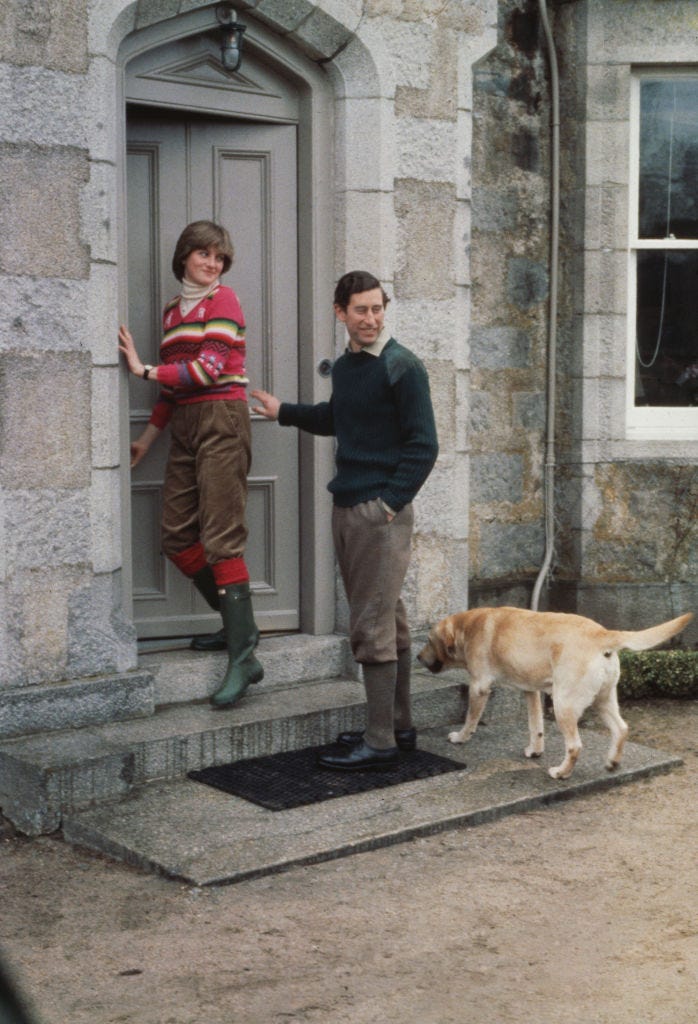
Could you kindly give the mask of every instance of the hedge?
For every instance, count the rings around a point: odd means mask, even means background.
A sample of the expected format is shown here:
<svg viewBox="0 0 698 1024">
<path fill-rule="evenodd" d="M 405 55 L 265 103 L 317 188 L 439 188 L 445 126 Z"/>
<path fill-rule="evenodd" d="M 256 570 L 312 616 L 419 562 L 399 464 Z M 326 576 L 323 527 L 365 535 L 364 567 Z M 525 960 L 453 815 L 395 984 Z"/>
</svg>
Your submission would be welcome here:
<svg viewBox="0 0 698 1024">
<path fill-rule="evenodd" d="M 637 652 L 620 651 L 621 674 L 618 687 L 619 699 L 627 699 L 656 697 L 686 699 L 698 699 L 698 651 L 678 649 L 674 649 Z"/>
</svg>

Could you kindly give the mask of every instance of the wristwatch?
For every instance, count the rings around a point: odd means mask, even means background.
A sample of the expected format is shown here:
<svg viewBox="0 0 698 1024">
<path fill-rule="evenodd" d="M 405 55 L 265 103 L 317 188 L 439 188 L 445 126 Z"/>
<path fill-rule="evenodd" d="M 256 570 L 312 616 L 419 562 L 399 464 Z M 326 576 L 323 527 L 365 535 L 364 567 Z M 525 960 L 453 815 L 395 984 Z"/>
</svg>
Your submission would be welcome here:
<svg viewBox="0 0 698 1024">
<path fill-rule="evenodd" d="M 145 364 L 142 376 L 143 379 L 147 380 L 151 371 L 152 371 L 154 367 L 148 364 Z"/>
</svg>

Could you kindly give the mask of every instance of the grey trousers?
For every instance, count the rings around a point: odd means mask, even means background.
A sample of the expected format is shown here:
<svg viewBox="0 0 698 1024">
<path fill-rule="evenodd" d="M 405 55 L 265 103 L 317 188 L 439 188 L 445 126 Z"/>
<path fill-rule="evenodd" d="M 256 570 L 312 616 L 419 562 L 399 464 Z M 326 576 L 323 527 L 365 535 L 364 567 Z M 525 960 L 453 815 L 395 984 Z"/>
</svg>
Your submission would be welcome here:
<svg viewBox="0 0 698 1024">
<path fill-rule="evenodd" d="M 382 504 L 376 499 L 348 508 L 333 507 L 332 522 L 334 545 L 349 604 L 350 614 L 350 641 L 356 662 L 374 664 L 397 660 L 397 652 L 410 647 L 410 636 L 406 613 L 400 594 L 410 560 L 413 517 L 412 504 L 407 504 L 388 524 Z"/>
</svg>

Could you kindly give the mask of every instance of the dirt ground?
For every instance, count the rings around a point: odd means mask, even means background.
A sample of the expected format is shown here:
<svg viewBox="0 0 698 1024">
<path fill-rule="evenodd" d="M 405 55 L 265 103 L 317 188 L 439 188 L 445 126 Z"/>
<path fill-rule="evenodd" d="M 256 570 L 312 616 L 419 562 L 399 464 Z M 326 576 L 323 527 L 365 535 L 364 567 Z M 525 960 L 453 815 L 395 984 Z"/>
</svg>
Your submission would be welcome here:
<svg viewBox="0 0 698 1024">
<path fill-rule="evenodd" d="M 694 1024 L 698 1010 L 698 702 L 663 701 L 624 707 L 633 740 L 681 754 L 685 767 L 665 775 L 476 828 L 463 829 L 373 852 L 228 887 L 198 889 L 146 874 L 69 847 L 53 836 L 31 841 L 5 833 L 0 846 L 0 949 L 33 1002 L 39 1024 L 287 1024 L 532 1024 Z"/>
</svg>

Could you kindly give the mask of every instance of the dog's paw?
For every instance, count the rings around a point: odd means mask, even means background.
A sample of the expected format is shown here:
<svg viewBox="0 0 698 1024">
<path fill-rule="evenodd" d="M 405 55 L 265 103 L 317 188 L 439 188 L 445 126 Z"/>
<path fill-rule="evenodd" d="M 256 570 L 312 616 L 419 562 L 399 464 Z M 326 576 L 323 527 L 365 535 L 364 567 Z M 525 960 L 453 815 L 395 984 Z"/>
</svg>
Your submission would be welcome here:
<svg viewBox="0 0 698 1024">
<path fill-rule="evenodd" d="M 528 746 L 524 752 L 526 758 L 539 758 L 544 752 L 544 748 L 541 746 Z"/>
<path fill-rule="evenodd" d="M 621 762 L 617 761 L 610 760 L 606 762 L 605 767 L 608 772 L 615 772 L 619 767 L 620 763 Z"/>
<path fill-rule="evenodd" d="M 556 767 L 552 767 L 548 769 L 548 773 L 551 778 L 555 780 L 563 780 L 569 777 L 571 773 L 571 769 L 565 772 L 562 766 L 558 766 Z"/>
<path fill-rule="evenodd" d="M 454 744 L 460 744 L 464 743 L 467 737 L 464 736 L 462 732 L 458 731 L 454 731 L 448 734 L 448 740 Z"/>
</svg>

